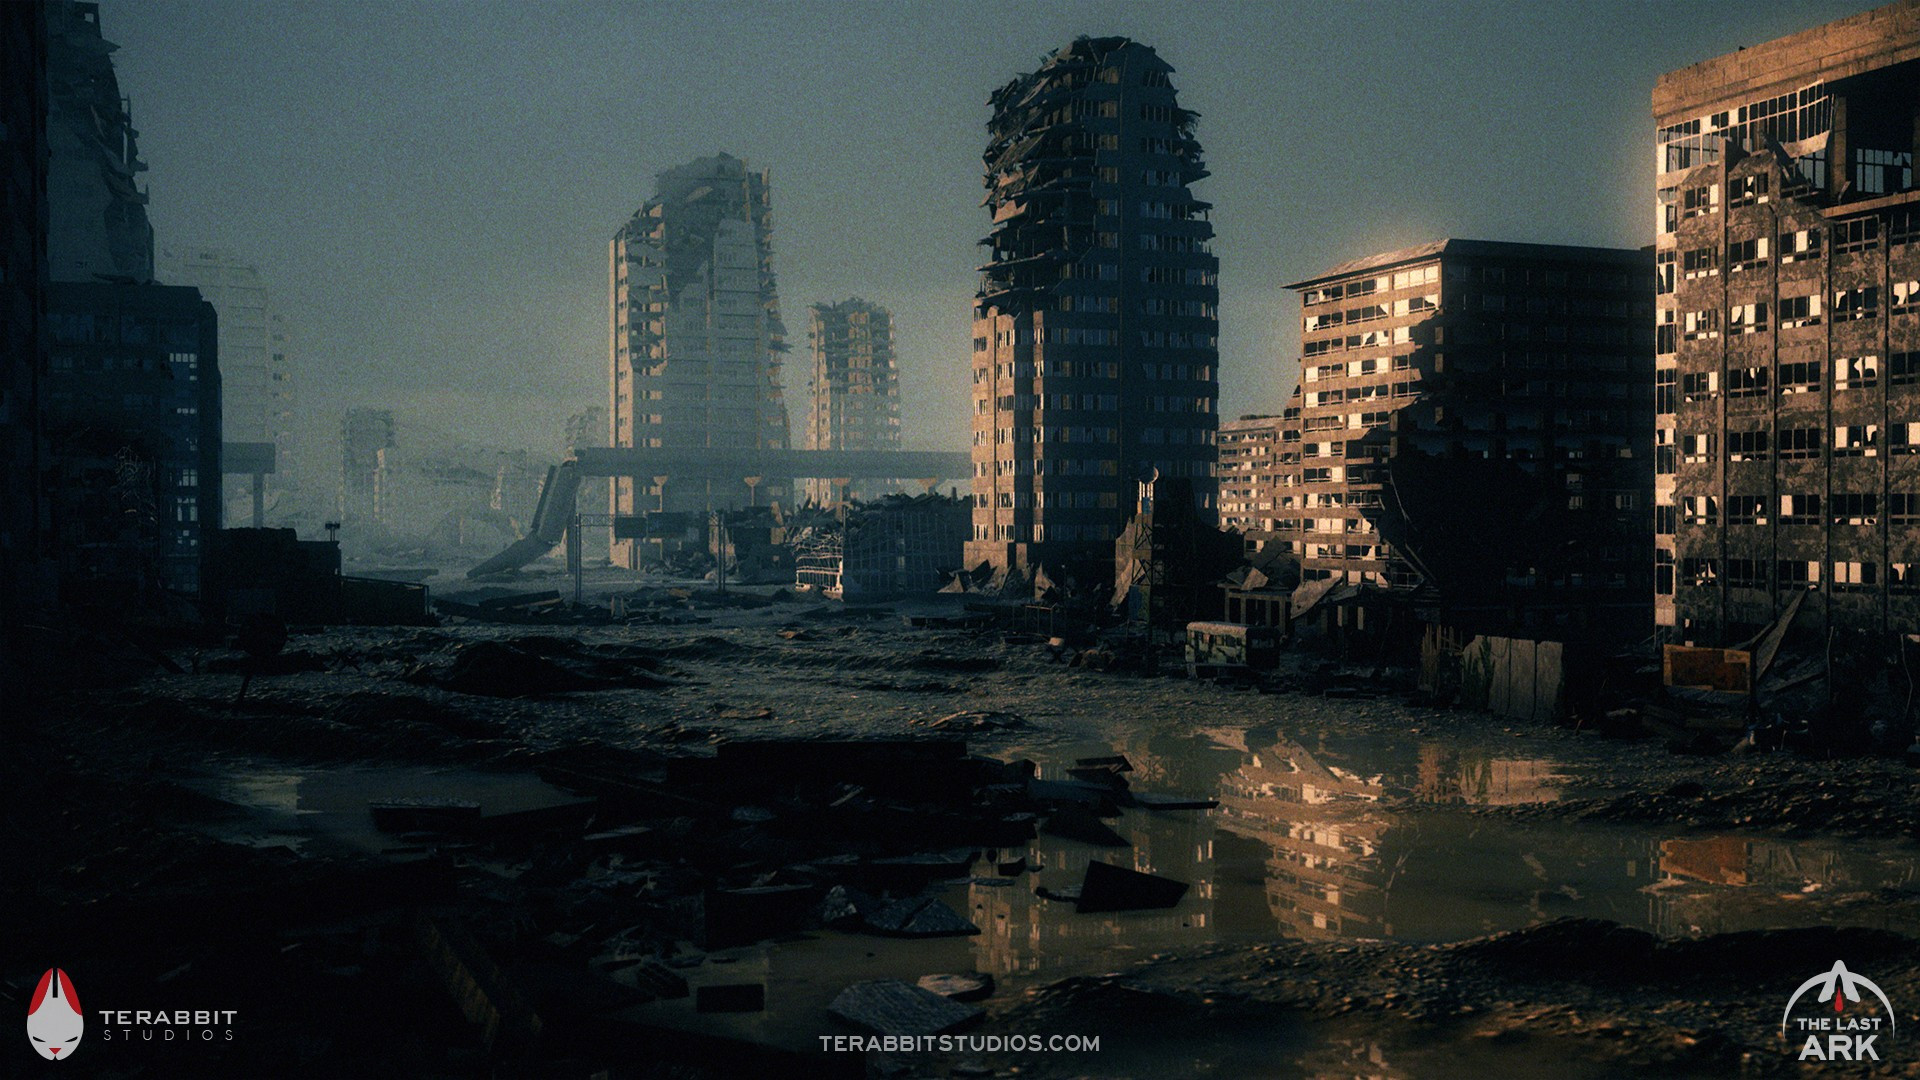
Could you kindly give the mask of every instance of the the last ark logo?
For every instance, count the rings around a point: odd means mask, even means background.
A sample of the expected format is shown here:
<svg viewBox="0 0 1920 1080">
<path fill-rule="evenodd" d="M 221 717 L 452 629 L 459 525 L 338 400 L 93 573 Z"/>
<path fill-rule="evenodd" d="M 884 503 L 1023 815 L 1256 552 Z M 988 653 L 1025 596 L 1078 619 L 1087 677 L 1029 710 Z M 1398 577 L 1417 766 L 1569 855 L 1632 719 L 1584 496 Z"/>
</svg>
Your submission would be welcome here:
<svg viewBox="0 0 1920 1080">
<path fill-rule="evenodd" d="M 1885 993 L 1874 982 L 1847 969 L 1843 962 L 1837 961 L 1829 971 L 1805 980 L 1790 998 L 1782 1017 L 1782 1032 L 1799 1045 L 1798 1060 L 1866 1062 L 1882 1060 L 1883 1036 L 1890 1042 L 1898 1026 L 1895 1012 Z"/>
</svg>

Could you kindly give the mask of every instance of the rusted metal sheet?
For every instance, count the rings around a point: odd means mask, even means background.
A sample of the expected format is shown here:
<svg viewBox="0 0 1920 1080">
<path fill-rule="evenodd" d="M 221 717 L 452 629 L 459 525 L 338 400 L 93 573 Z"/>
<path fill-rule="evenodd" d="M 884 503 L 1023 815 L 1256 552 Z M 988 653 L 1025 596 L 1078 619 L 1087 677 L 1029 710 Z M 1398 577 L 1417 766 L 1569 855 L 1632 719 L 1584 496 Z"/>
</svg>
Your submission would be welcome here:
<svg viewBox="0 0 1920 1080">
<path fill-rule="evenodd" d="M 1663 656 L 1663 685 L 1670 687 L 1685 687 L 1748 694 L 1752 688 L 1753 654 L 1745 650 L 1666 645 Z"/>
</svg>

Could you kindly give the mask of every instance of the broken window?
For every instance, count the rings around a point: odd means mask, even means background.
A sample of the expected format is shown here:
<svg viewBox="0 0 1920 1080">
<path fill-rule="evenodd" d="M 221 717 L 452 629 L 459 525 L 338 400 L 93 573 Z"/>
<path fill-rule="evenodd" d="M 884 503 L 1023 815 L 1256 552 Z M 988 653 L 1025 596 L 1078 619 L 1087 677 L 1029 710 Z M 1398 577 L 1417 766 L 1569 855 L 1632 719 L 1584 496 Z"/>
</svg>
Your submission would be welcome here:
<svg viewBox="0 0 1920 1080">
<path fill-rule="evenodd" d="M 1717 338 L 1719 334 L 1719 314 L 1717 310 L 1688 311 L 1683 318 L 1683 340 L 1700 340 Z"/>
<path fill-rule="evenodd" d="M 1728 273 L 1733 274 L 1750 272 L 1764 267 L 1768 259 L 1769 251 L 1769 239 L 1764 237 L 1729 244 L 1727 255 Z"/>
<path fill-rule="evenodd" d="M 1867 250 L 1877 246 L 1879 235 L 1879 219 L 1871 217 L 1837 222 L 1833 225 L 1833 242 L 1836 252 L 1849 252 Z"/>
<path fill-rule="evenodd" d="M 1904 281 L 1900 281 L 1892 283 L 1893 307 L 1894 312 L 1901 312 L 1920 306 L 1920 280 L 1909 279 Z"/>
<path fill-rule="evenodd" d="M 1763 460 L 1768 457 L 1769 443 L 1769 432 L 1765 430 L 1754 431 L 1729 431 L 1727 448 L 1729 461 Z"/>
<path fill-rule="evenodd" d="M 1764 395 L 1768 389 L 1769 377 L 1769 369 L 1762 367 L 1736 367 L 1727 370 L 1727 397 L 1748 397 Z"/>
<path fill-rule="evenodd" d="M 1780 236 L 1780 262 L 1786 264 L 1820 258 L 1822 246 L 1821 233 L 1818 228 L 1806 229 L 1784 232 Z"/>
<path fill-rule="evenodd" d="M 1829 513 L 1832 523 L 1838 525 L 1869 526 L 1877 523 L 1878 496 L 1870 493 L 1835 493 L 1829 503 Z"/>
<path fill-rule="evenodd" d="M 1779 365 L 1778 392 L 1783 396 L 1792 394 L 1818 392 L 1820 388 L 1822 377 L 1822 364 L 1817 361 L 1784 363 Z"/>
<path fill-rule="evenodd" d="M 1879 439 L 1878 425 L 1844 425 L 1835 427 L 1834 456 L 1876 456 Z"/>
<path fill-rule="evenodd" d="M 1819 428 L 1784 428 L 1779 431 L 1776 443 L 1776 453 L 1779 458 L 1785 459 L 1818 457 L 1822 450 Z"/>
<path fill-rule="evenodd" d="M 1682 266 L 1684 277 L 1690 280 L 1718 275 L 1719 266 L 1719 251 L 1711 246 L 1687 250 L 1682 253 Z"/>
<path fill-rule="evenodd" d="M 1681 194 L 1682 218 L 1690 218 L 1719 212 L 1719 186 L 1711 184 L 1687 189 Z"/>
<path fill-rule="evenodd" d="M 1821 562 L 1816 561 L 1782 560 L 1776 564 L 1779 588 L 1816 588 L 1820 581 Z"/>
<path fill-rule="evenodd" d="M 1832 564 L 1832 582 L 1836 591 L 1858 591 L 1871 588 L 1876 582 L 1877 565 L 1871 562 L 1849 561 L 1837 561 Z"/>
<path fill-rule="evenodd" d="M 1860 286 L 1851 289 L 1835 290 L 1832 311 L 1835 322 L 1869 318 L 1877 315 L 1879 296 L 1878 286 Z"/>
<path fill-rule="evenodd" d="M 1821 301 L 1818 295 L 1782 297 L 1779 301 L 1779 321 L 1782 328 L 1795 328 L 1816 325 L 1821 321 Z"/>
<path fill-rule="evenodd" d="M 1732 587 L 1763 589 L 1768 586 L 1766 564 L 1763 560 L 1734 558 L 1729 558 L 1725 564 L 1725 576 L 1727 584 Z"/>
<path fill-rule="evenodd" d="M 1743 305 L 1737 305 L 1729 308 L 1728 333 L 1736 335 L 1765 332 L 1767 328 L 1767 306 L 1765 302 L 1756 302 Z"/>
<path fill-rule="evenodd" d="M 1730 179 L 1728 183 L 1728 206 L 1732 208 L 1753 205 L 1767 201 L 1769 178 L 1767 174 L 1761 173 L 1752 176 Z"/>
<path fill-rule="evenodd" d="M 1685 524 L 1702 525 L 1714 525 L 1718 523 L 1718 499 L 1712 496 L 1683 496 L 1680 501 L 1681 519 Z"/>
<path fill-rule="evenodd" d="M 1876 355 L 1847 358 L 1837 358 L 1834 363 L 1834 387 L 1835 391 L 1872 388 L 1878 383 L 1879 359 Z"/>
<path fill-rule="evenodd" d="M 1780 496 L 1780 523 L 1784 525 L 1801 525 L 1820 524 L 1821 497 L 1816 494 L 1793 494 Z"/>
<path fill-rule="evenodd" d="M 1767 501 L 1766 497 L 1757 495 L 1737 495 L 1727 497 L 1727 521 L 1729 525 L 1763 525 L 1769 523 L 1769 516 L 1766 510 Z"/>
</svg>

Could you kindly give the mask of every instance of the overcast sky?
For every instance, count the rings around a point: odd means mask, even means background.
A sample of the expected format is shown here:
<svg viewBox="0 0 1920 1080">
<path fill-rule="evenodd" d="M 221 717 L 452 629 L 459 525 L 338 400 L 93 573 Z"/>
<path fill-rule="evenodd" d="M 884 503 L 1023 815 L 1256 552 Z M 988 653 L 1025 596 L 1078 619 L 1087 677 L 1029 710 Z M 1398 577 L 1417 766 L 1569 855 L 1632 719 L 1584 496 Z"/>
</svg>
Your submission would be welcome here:
<svg viewBox="0 0 1920 1080">
<path fill-rule="evenodd" d="M 908 445 L 926 449 L 966 447 L 970 304 L 986 219 L 979 168 L 990 91 L 1080 34 L 1133 36 L 1174 64 L 1181 103 L 1202 113 L 1198 134 L 1213 174 L 1195 192 L 1214 204 L 1220 272 L 1222 416 L 1279 409 L 1297 370 L 1298 302 L 1284 285 L 1351 257 L 1445 236 L 1638 247 L 1651 242 L 1651 86 L 1660 73 L 1868 8 L 1857 0 L 1626 2 L 1622 0 L 1518 0 L 1514 2 L 746 3 L 102 0 L 102 23 L 139 131 L 159 244 L 225 246 L 261 267 L 292 330 L 307 428 L 332 433 L 345 405 L 395 407 L 501 445 L 553 450 L 567 416 L 606 398 L 607 239 L 651 193 L 655 172 L 722 149 L 773 171 L 775 267 L 790 338 L 803 349 L 808 304 L 860 294 L 895 311 Z M 801 415 L 806 378 L 796 363 L 785 377 L 790 412 Z"/>
</svg>

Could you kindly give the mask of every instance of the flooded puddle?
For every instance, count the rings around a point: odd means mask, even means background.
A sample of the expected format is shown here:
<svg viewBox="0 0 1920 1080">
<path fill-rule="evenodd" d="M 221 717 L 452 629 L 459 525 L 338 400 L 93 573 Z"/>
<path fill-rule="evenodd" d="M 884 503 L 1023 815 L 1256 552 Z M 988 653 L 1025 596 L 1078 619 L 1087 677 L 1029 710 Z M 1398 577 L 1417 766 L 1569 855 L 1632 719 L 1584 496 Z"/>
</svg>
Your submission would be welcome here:
<svg viewBox="0 0 1920 1080">
<path fill-rule="evenodd" d="M 756 981 L 766 985 L 766 1012 L 733 1015 L 696 1013 L 690 1000 L 658 1002 L 635 1010 L 649 1023 L 805 1049 L 834 1026 L 825 1006 L 852 981 L 978 971 L 995 976 L 998 997 L 1066 977 L 1118 971 L 1160 952 L 1211 944 L 1372 939 L 1439 944 L 1573 916 L 1602 918 L 1669 936 L 1810 925 L 1871 925 L 1920 934 L 1920 909 L 1874 901 L 1873 893 L 1920 882 L 1920 848 L 1910 843 L 1855 844 L 1844 839 L 1786 839 L 1756 833 L 1691 834 L 1660 828 L 1547 819 L 1507 819 L 1470 811 L 1473 806 L 1541 804 L 1584 795 L 1580 777 L 1596 764 L 1562 762 L 1419 740 L 1324 740 L 1311 748 L 1269 731 L 1155 736 L 1135 743 L 1000 747 L 995 756 L 1036 760 L 1042 780 L 1064 780 L 1077 759 L 1118 753 L 1129 759 L 1131 791 L 1216 797 L 1215 810 L 1124 810 L 1106 821 L 1128 845 L 1103 847 L 1041 833 L 1021 852 L 988 853 L 1001 861 L 1023 853 L 1030 871 L 1011 878 L 977 878 L 945 885 L 936 894 L 982 930 L 977 936 L 905 941 L 830 931 L 718 953 L 686 973 L 694 987 Z M 1174 909 L 1079 915 L 1071 904 L 1038 896 L 1078 886 L 1091 859 L 1185 882 L 1192 886 Z"/>
<path fill-rule="evenodd" d="M 246 818 L 218 826 L 214 831 L 220 839 L 252 846 L 286 846 L 298 850 L 312 844 L 336 850 L 389 855 L 410 853 L 415 845 L 376 827 L 368 805 L 381 799 L 458 800 L 478 803 L 483 818 L 561 807 L 580 801 L 576 797 L 530 775 L 444 768 L 355 766 L 308 768 L 240 761 L 212 770 L 193 785 L 197 790 L 246 809 Z"/>
</svg>

